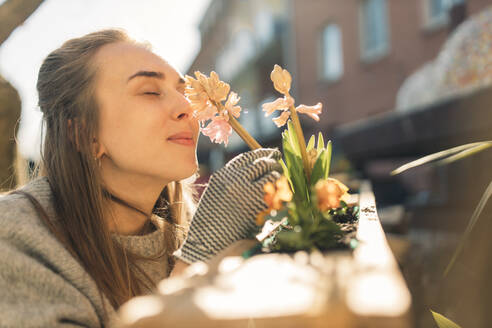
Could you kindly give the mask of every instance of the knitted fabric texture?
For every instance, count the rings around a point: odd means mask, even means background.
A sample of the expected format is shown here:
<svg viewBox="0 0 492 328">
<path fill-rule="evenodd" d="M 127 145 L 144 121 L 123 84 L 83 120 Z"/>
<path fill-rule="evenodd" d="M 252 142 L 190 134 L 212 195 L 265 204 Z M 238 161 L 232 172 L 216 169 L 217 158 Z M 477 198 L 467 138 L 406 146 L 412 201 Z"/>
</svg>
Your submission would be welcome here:
<svg viewBox="0 0 492 328">
<path fill-rule="evenodd" d="M 109 317 L 105 318 L 101 299 L 94 281 L 84 269 L 52 234 L 38 216 L 30 201 L 22 194 L 0 195 L 0 270 L 0 327 L 101 327 L 103 322 L 110 321 L 115 318 L 115 312 L 108 300 L 103 298 Z M 164 235 L 160 228 L 146 235 L 138 236 L 114 236 L 128 251 L 145 256 L 154 255 L 162 246 Z M 52 201 L 52 191 L 46 178 L 38 178 L 21 189 L 35 197 L 51 218 L 56 218 Z M 168 269 L 168 260 L 166 255 L 159 264 L 147 261 L 138 264 L 156 282 L 167 277 Z"/>
<path fill-rule="evenodd" d="M 278 150 L 263 148 L 241 154 L 229 161 L 226 165 L 211 176 L 210 181 L 199 203 L 191 224 L 185 244 L 175 255 L 184 262 L 191 263 L 198 261 L 206 261 L 236 241 L 252 237 L 257 230 L 255 223 L 256 215 L 267 208 L 263 198 L 264 194 L 263 187 L 267 182 L 275 182 L 280 176 L 281 167 L 278 162 L 282 156 Z"/>
</svg>

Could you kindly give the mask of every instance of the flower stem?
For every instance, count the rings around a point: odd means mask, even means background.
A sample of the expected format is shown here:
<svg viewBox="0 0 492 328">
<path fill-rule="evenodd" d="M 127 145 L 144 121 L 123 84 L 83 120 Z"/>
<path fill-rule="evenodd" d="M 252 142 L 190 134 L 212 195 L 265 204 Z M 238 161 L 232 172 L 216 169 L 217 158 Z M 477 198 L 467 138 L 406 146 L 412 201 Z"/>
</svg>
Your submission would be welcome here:
<svg viewBox="0 0 492 328">
<path fill-rule="evenodd" d="M 228 121 L 231 126 L 234 130 L 243 140 L 249 146 L 251 150 L 262 148 L 262 146 L 249 134 L 235 118 L 235 117 L 228 112 L 227 111 L 228 117 Z M 224 105 L 220 102 L 214 102 L 214 105 L 219 109 L 219 113 L 224 111 Z"/>
<path fill-rule="evenodd" d="M 234 117 L 229 113 L 228 112 L 229 122 L 229 123 L 234 130 L 245 142 L 252 150 L 260 148 L 262 148 L 262 146 L 250 135 Z"/>
<path fill-rule="evenodd" d="M 304 136 L 297 113 L 296 109 L 293 104 L 290 108 L 292 122 L 296 133 L 301 153 L 302 161 L 303 161 L 304 169 L 308 183 L 309 183 L 311 174 L 311 168 L 309 164 L 309 160 L 308 160 L 306 143 L 304 137 Z"/>
</svg>

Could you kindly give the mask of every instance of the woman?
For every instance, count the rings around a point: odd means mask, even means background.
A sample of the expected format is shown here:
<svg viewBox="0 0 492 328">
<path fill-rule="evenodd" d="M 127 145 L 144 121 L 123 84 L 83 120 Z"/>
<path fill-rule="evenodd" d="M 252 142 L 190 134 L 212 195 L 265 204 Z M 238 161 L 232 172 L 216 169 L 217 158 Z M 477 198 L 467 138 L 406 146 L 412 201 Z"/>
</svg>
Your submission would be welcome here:
<svg viewBox="0 0 492 328">
<path fill-rule="evenodd" d="M 254 216 L 266 207 L 262 200 L 262 185 L 279 177 L 277 161 L 281 153 L 272 149 L 261 149 L 238 156 L 213 176 L 193 216 L 190 188 L 184 180 L 194 175 L 197 169 L 196 149 L 199 127 L 183 94 L 185 81 L 172 67 L 145 47 L 130 40 L 124 32 L 117 30 L 105 30 L 68 41 L 48 56 L 41 66 L 38 79 L 39 106 L 44 115 L 45 134 L 41 176 L 22 188 L 0 198 L 0 326 L 4 327 L 98 327 L 107 325 L 117 308 L 131 297 L 151 292 L 158 281 L 180 270 L 196 260 L 207 260 L 235 241 L 250 237 L 254 229 Z M 188 237 L 184 240 L 191 220 Z"/>
</svg>

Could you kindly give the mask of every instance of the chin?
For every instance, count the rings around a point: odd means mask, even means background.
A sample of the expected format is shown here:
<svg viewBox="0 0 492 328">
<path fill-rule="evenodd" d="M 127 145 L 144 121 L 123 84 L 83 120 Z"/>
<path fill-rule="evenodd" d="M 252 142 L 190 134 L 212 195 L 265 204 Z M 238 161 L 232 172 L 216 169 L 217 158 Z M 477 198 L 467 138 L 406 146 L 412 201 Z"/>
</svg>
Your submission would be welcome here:
<svg viewBox="0 0 492 328">
<path fill-rule="evenodd" d="M 173 172 L 175 176 L 174 181 L 179 181 L 190 177 L 195 174 L 198 170 L 198 162 L 197 164 L 196 162 L 191 165 L 180 165 L 178 170 L 175 172 Z"/>
</svg>

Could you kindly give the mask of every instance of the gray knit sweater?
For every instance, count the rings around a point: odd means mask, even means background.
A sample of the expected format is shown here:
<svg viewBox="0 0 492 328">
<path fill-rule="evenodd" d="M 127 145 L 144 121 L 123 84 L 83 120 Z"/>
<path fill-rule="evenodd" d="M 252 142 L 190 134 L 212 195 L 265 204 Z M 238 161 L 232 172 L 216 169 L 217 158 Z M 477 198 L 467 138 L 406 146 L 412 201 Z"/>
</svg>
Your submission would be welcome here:
<svg viewBox="0 0 492 328">
<path fill-rule="evenodd" d="M 46 227 L 38 216 L 30 201 L 25 196 L 18 194 L 0 196 L 0 327 L 99 327 L 105 321 L 102 302 L 94 281 L 90 276 Z M 163 231 L 158 229 L 148 234 L 141 236 L 116 236 L 117 240 L 127 249 L 135 253 L 148 256 L 154 254 L 163 244 Z M 20 189 L 28 192 L 38 200 L 51 218 L 55 217 L 50 186 L 46 178 L 38 178 Z M 166 257 L 161 263 L 154 264 L 142 263 L 143 268 L 156 283 L 167 276 L 168 266 Z M 114 319 L 115 312 L 106 298 L 104 300 L 109 316 L 108 320 Z M 184 238 L 183 234 L 177 238 Z"/>
</svg>

